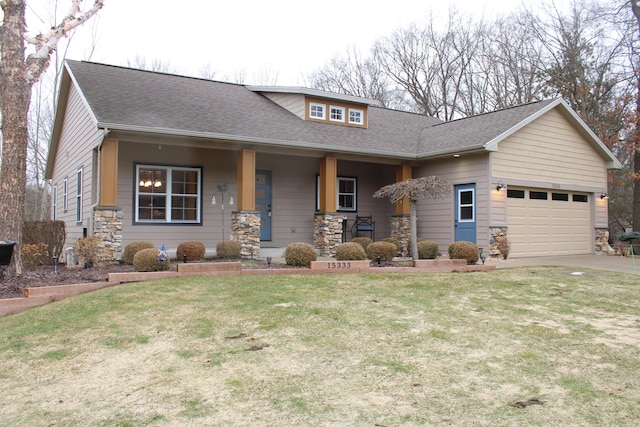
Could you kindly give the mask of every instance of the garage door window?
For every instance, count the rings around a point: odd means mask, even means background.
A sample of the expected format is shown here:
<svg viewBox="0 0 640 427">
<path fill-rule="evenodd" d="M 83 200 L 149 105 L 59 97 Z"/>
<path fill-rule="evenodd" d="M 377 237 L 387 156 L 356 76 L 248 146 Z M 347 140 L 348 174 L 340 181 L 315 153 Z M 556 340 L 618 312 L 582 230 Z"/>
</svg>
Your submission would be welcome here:
<svg viewBox="0 0 640 427">
<path fill-rule="evenodd" d="M 525 197 L 525 191 L 523 190 L 518 190 L 508 189 L 507 192 L 507 197 L 509 198 L 513 198 L 524 199 Z"/>
<path fill-rule="evenodd" d="M 529 194 L 529 198 L 533 200 L 547 200 L 548 198 L 548 193 L 546 192 L 534 191 L 530 191 Z"/>
<path fill-rule="evenodd" d="M 552 193 L 552 200 L 557 201 L 569 201 L 569 194 L 567 193 Z"/>
<path fill-rule="evenodd" d="M 576 202 L 584 202 L 584 203 L 588 202 L 588 197 L 587 195 L 575 194 L 573 196 L 573 201 Z"/>
</svg>

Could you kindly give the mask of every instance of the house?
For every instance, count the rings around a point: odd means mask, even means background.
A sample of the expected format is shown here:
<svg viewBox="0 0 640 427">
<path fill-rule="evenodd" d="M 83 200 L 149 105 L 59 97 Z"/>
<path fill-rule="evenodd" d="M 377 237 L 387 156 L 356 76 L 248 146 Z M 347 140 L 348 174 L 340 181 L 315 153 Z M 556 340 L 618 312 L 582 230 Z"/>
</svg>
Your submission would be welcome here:
<svg viewBox="0 0 640 427">
<path fill-rule="evenodd" d="M 393 236 L 406 244 L 409 231 L 409 204 L 371 198 L 379 187 L 413 177 L 439 175 L 452 186 L 451 197 L 421 200 L 418 205 L 418 236 L 437 241 L 443 251 L 452 241 L 467 240 L 497 255 L 496 236 L 507 236 L 513 257 L 598 253 L 607 241 L 607 169 L 621 167 L 613 155 L 562 99 L 546 100 L 449 122 L 416 114 L 385 109 L 373 100 L 303 88 L 247 86 L 86 62 L 65 62 L 46 172 L 53 185 L 53 217 L 67 223 L 68 245 L 83 235 L 100 235 L 102 256 L 105 261 L 120 259 L 125 244 L 145 239 L 174 251 L 180 242 L 198 239 L 211 249 L 221 240 L 232 238 L 242 242 L 244 256 L 257 256 L 261 247 L 283 247 L 297 240 L 314 244 L 321 254 L 332 254 L 339 243 L 349 239 L 356 215 L 374 217 L 376 239 Z"/>
</svg>

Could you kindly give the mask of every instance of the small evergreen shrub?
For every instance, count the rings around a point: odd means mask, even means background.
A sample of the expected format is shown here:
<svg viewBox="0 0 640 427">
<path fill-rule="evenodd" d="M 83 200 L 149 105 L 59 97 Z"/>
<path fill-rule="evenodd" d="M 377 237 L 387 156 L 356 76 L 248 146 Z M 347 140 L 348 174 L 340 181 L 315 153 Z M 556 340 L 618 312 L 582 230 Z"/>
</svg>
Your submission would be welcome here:
<svg viewBox="0 0 640 427">
<path fill-rule="evenodd" d="M 133 260 L 136 253 L 141 250 L 151 248 L 155 248 L 154 244 L 148 241 L 136 241 L 126 245 L 123 252 L 122 260 L 125 264 L 129 265 L 133 265 Z"/>
<path fill-rule="evenodd" d="M 90 236 L 77 239 L 74 244 L 74 251 L 80 263 L 90 267 L 96 265 L 98 261 L 99 245 L 101 241 L 101 238 L 97 236 Z"/>
<path fill-rule="evenodd" d="M 158 259 L 159 250 L 154 247 L 139 250 L 133 258 L 133 265 L 136 272 L 148 272 L 169 270 L 170 264 L 168 259 L 162 260 Z"/>
<path fill-rule="evenodd" d="M 395 255 L 397 251 L 397 247 L 394 243 L 380 241 L 372 243 L 366 248 L 366 253 L 368 258 L 373 261 L 377 261 L 379 255 L 381 261 L 391 261 Z"/>
<path fill-rule="evenodd" d="M 474 264 L 478 261 L 479 257 L 479 251 L 478 247 L 474 243 L 465 241 L 459 241 L 453 243 L 449 245 L 448 249 L 449 257 L 452 259 L 466 259 L 468 264 Z"/>
<path fill-rule="evenodd" d="M 178 245 L 176 253 L 176 259 L 183 262 L 186 253 L 186 261 L 200 261 L 204 259 L 206 250 L 205 246 L 202 242 L 196 241 L 188 241 L 186 242 L 182 242 Z"/>
<path fill-rule="evenodd" d="M 368 246 L 372 243 L 373 243 L 372 239 L 368 237 L 357 237 L 352 239 L 352 242 L 360 244 L 365 250 L 366 250 Z"/>
<path fill-rule="evenodd" d="M 353 242 L 347 242 L 341 244 L 337 246 L 336 251 L 336 260 L 340 261 L 359 260 L 366 260 L 367 256 L 364 248 L 360 244 Z"/>
<path fill-rule="evenodd" d="M 288 245 L 285 251 L 285 261 L 287 265 L 298 266 L 310 266 L 310 262 L 316 260 L 317 256 L 315 248 L 310 244 L 302 242 L 296 242 Z"/>
<path fill-rule="evenodd" d="M 239 241 L 231 240 L 225 240 L 217 243 L 216 247 L 216 251 L 218 258 L 227 259 L 241 259 L 241 251 L 242 247 Z"/>
<path fill-rule="evenodd" d="M 47 255 L 48 251 L 47 245 L 43 243 L 32 244 L 26 243 L 22 245 L 22 258 L 23 266 L 26 270 L 31 271 L 35 270 L 37 266 L 42 264 L 41 259 Z"/>
<path fill-rule="evenodd" d="M 422 240 L 417 243 L 419 259 L 434 259 L 438 256 L 439 252 L 439 247 L 437 243 L 433 241 L 427 240 Z"/>
</svg>

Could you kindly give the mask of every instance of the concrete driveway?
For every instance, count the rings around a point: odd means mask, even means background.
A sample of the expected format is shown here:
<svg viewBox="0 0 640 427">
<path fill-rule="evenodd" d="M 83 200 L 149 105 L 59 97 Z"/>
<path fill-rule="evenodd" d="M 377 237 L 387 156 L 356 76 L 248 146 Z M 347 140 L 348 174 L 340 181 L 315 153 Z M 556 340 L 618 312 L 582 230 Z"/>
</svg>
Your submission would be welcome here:
<svg viewBox="0 0 640 427">
<path fill-rule="evenodd" d="M 494 265 L 498 268 L 503 268 L 527 266 L 556 265 L 565 266 L 572 266 L 578 269 L 597 269 L 632 274 L 640 274 L 640 256 L 632 257 L 594 255 L 572 255 L 570 256 L 536 257 L 522 258 L 510 258 L 506 260 L 486 260 L 487 265 Z"/>
</svg>

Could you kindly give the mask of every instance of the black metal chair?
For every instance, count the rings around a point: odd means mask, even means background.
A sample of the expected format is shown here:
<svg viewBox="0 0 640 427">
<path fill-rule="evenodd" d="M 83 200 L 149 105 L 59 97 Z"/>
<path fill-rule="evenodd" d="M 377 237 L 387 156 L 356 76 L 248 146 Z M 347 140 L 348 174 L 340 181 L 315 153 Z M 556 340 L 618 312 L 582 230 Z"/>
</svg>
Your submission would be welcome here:
<svg viewBox="0 0 640 427">
<path fill-rule="evenodd" d="M 360 233 L 368 233 L 373 241 L 375 241 L 375 222 L 372 216 L 356 216 L 355 221 L 351 229 L 352 238 L 360 236 Z"/>
</svg>

